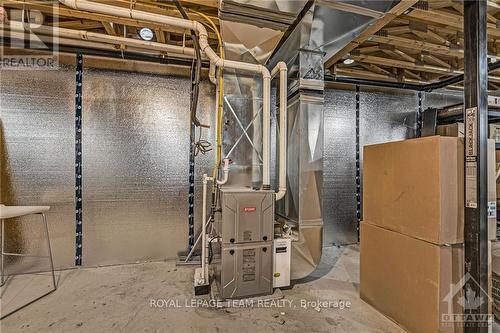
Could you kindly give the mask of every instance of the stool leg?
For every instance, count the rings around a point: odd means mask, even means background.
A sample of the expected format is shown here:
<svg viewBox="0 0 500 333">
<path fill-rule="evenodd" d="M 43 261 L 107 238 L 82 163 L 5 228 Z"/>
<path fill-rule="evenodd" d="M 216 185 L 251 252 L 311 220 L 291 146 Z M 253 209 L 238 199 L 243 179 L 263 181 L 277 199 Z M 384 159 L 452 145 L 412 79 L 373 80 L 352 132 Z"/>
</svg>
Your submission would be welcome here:
<svg viewBox="0 0 500 333">
<path fill-rule="evenodd" d="M 4 284 L 4 244 L 5 234 L 4 221 L 2 218 L 1 223 L 1 251 L 1 283 L 0 285 L 3 286 Z"/>
<path fill-rule="evenodd" d="M 51 248 L 49 235 L 48 228 L 47 220 L 45 214 L 41 213 L 42 217 L 45 226 L 45 230 L 47 241 L 48 248 L 49 252 L 49 256 L 51 269 L 53 281 L 54 289 L 57 289 L 55 274 L 53 263 L 52 253 Z"/>
</svg>

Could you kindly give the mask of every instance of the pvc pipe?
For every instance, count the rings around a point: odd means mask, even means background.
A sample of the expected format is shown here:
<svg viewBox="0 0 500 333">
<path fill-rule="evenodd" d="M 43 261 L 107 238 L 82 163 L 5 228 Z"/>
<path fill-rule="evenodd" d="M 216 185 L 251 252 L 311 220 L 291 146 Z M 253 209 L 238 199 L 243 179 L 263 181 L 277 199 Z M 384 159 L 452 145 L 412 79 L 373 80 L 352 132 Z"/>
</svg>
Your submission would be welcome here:
<svg viewBox="0 0 500 333">
<path fill-rule="evenodd" d="M 263 119 L 264 123 L 263 140 L 263 188 L 266 189 L 270 188 L 270 170 L 269 166 L 270 162 L 270 128 L 269 124 L 270 118 L 270 74 L 268 69 L 262 65 L 246 63 L 221 59 L 209 45 L 208 40 L 208 34 L 204 26 L 199 22 L 142 11 L 99 3 L 95 3 L 87 0 L 59 0 L 59 2 L 71 8 L 75 9 L 128 18 L 155 23 L 160 23 L 165 25 L 179 27 L 188 30 L 193 30 L 198 32 L 200 47 L 210 61 L 217 67 L 236 69 L 261 74 L 263 79 Z"/>
<path fill-rule="evenodd" d="M 29 30 L 44 34 L 70 38 L 114 44 L 127 45 L 135 47 L 161 51 L 168 53 L 171 53 L 187 55 L 193 57 L 194 55 L 194 49 L 181 46 L 171 45 L 162 43 L 146 41 L 135 39 L 96 33 L 86 31 L 69 29 L 31 24 L 24 24 L 20 22 L 10 21 L 8 24 L 11 30 L 23 32 Z"/>
<path fill-rule="evenodd" d="M 279 200 L 283 198 L 286 192 L 286 180 L 287 162 L 286 158 L 287 148 L 287 66 L 285 62 L 279 61 L 271 73 L 272 78 L 279 72 L 280 78 L 280 112 L 279 145 L 279 187 L 276 196 L 276 200 Z"/>
<path fill-rule="evenodd" d="M 223 174 L 223 178 L 222 180 L 218 180 L 216 181 L 218 185 L 222 185 L 226 184 L 228 180 L 229 170 L 229 160 L 230 159 L 226 158 L 224 160 Z"/>
<path fill-rule="evenodd" d="M 79 40 L 63 38 L 58 38 L 58 44 L 62 45 L 66 45 L 76 47 L 80 47 L 92 48 L 111 51 L 117 49 L 112 46 L 114 45 Z M 23 41 L 26 37 L 24 32 L 21 32 L 3 29 L 3 27 L 0 27 L 0 37 L 7 38 L 15 39 L 21 41 Z M 51 36 L 39 35 L 38 37 L 39 41 L 31 41 L 31 47 L 35 47 L 39 44 L 38 48 L 42 48 L 47 46 L 43 43 L 50 43 L 54 41 Z"/>
<path fill-rule="evenodd" d="M 215 73 L 216 71 L 216 67 L 211 61 L 209 69 L 209 79 L 211 83 L 216 84 L 217 84 Z M 217 111 L 217 106 L 216 109 Z"/>
<path fill-rule="evenodd" d="M 260 155 L 256 149 L 252 149 L 251 164 L 251 184 L 252 188 L 256 188 L 259 184 L 259 182 L 262 183 L 262 175 L 261 170 L 262 160 Z M 260 113 L 261 103 L 261 98 L 260 98 L 257 85 L 252 85 L 250 89 L 251 93 L 252 101 L 252 119 L 256 119 Z M 253 123 L 252 140 L 255 147 L 262 147 L 262 123 L 258 121 Z"/>
<path fill-rule="evenodd" d="M 205 222 L 207 218 L 206 216 L 207 200 L 207 182 L 213 180 L 213 177 L 208 177 L 206 173 L 203 176 L 203 193 L 202 216 L 202 247 L 201 266 L 203 274 L 204 283 L 208 283 L 208 267 L 206 263 L 206 249 L 207 245 L 206 240 L 206 226 Z"/>
</svg>

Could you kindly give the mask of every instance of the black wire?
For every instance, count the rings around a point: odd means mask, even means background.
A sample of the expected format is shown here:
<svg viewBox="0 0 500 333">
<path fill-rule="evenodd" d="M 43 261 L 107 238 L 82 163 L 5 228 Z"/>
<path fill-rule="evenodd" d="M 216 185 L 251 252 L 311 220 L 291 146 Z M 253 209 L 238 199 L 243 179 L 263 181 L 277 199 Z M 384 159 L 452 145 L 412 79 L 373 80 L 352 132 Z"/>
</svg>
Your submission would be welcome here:
<svg viewBox="0 0 500 333">
<path fill-rule="evenodd" d="M 195 156 L 198 156 L 199 153 L 206 154 L 206 153 L 211 151 L 212 149 L 211 144 L 209 141 L 202 139 L 202 127 L 199 127 L 199 139 L 194 144 L 194 152 Z"/>
<path fill-rule="evenodd" d="M 197 113 L 197 109 L 199 93 L 199 84 L 201 76 L 201 69 L 202 65 L 201 60 L 201 54 L 198 37 L 196 35 L 195 31 L 191 29 L 191 39 L 192 37 L 196 58 L 196 63 L 194 79 L 192 83 L 192 89 L 191 112 L 191 120 L 196 126 L 200 126 L 201 124 L 197 118 L 196 113 Z M 174 0 L 175 5 L 181 14 L 183 18 L 189 20 L 188 16 L 184 9 L 178 0 Z"/>
</svg>

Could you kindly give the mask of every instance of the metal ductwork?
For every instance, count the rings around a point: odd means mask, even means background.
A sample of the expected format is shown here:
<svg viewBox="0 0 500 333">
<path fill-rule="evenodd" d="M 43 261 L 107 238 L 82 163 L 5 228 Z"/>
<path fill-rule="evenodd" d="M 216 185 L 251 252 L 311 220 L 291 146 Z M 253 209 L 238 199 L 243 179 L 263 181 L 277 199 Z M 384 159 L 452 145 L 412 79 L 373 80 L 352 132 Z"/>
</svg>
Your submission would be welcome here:
<svg viewBox="0 0 500 333">
<path fill-rule="evenodd" d="M 400 1 L 339 1 L 327 0 L 305 1 L 253 0 L 222 0 L 219 9 L 223 41 L 228 59 L 268 65 L 270 69 L 283 59 L 288 65 L 288 111 L 287 190 L 284 200 L 277 203 L 276 212 L 293 228 L 296 238 L 292 245 L 292 279 L 300 279 L 312 273 L 320 262 L 322 250 L 323 204 L 323 112 L 324 62 L 343 48 L 378 18 L 375 13 L 382 15 L 396 5 Z M 225 105 L 226 119 L 241 118 L 248 124 L 259 115 L 262 96 L 257 93 L 262 90 L 255 86 L 255 80 L 235 71 L 225 71 L 226 98 L 231 99 L 232 108 Z M 245 161 L 243 154 L 235 160 L 239 176 L 235 177 L 232 186 L 259 186 L 261 182 L 258 142 L 240 147 L 240 151 L 247 156 Z M 257 140 L 261 136 L 260 119 L 250 126 L 248 135 Z M 224 142 L 233 142 L 245 133 L 231 133 L 226 130 Z M 366 9 L 363 14 L 357 14 L 344 9 L 353 5 Z M 248 151 L 254 151 L 253 158 L 248 157 Z"/>
</svg>

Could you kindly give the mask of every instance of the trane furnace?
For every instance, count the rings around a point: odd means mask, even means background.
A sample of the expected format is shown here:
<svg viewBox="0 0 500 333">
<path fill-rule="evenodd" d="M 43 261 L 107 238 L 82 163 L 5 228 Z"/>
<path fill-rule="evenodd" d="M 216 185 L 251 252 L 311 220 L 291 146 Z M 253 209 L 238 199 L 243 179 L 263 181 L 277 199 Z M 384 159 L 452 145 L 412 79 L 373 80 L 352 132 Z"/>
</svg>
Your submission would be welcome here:
<svg viewBox="0 0 500 333">
<path fill-rule="evenodd" d="M 275 193 L 271 191 L 244 189 L 221 189 L 221 205 L 222 209 L 220 222 L 218 226 L 221 237 L 221 262 L 217 279 L 221 298 L 233 298 L 250 296 L 271 294 L 273 290 L 273 275 L 281 275 L 273 270 L 274 211 Z"/>
</svg>

